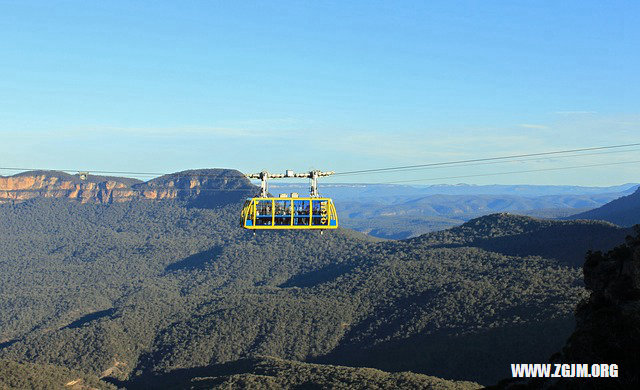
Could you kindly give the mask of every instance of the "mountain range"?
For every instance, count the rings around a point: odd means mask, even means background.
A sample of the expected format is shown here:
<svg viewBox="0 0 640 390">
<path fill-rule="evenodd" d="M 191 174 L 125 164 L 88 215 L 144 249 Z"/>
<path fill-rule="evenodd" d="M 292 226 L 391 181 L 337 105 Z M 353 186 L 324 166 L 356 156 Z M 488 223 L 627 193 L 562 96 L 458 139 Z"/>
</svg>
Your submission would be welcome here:
<svg viewBox="0 0 640 390">
<path fill-rule="evenodd" d="M 638 184 L 628 184 L 606 187 L 553 186 L 533 185 L 437 185 L 423 186 L 368 184 L 339 184 L 329 183 L 321 186 L 323 194 L 333 197 L 339 213 L 342 225 L 377 237 L 395 239 L 402 239 L 414 237 L 427 233 L 457 226 L 471 219 L 487 214 L 507 212 L 543 218 L 564 218 L 599 207 L 609 202 L 632 193 L 638 189 Z M 306 186 L 301 184 L 283 184 L 278 182 L 271 185 L 272 192 L 307 192 Z"/>
<path fill-rule="evenodd" d="M 492 213 L 508 212 L 545 218 L 564 218 L 599 207 L 611 201 L 632 193 L 639 187 L 635 184 L 602 187 L 507 185 L 437 185 L 423 186 L 368 184 L 351 184 L 321 183 L 321 190 L 324 195 L 333 197 L 339 213 L 341 225 L 380 238 L 401 239 L 413 237 L 430 232 L 457 226 L 473 218 Z M 225 198 L 233 199 L 237 196 L 254 196 L 258 190 L 238 171 L 212 169 L 208 170 L 190 170 L 162 176 L 145 182 L 136 179 L 89 175 L 82 181 L 80 174 L 72 175 L 63 172 L 47 171 L 32 171 L 6 177 L 0 177 L 0 203 L 19 202 L 29 199 L 43 197 L 74 199 L 83 202 L 104 204 L 125 202 L 136 199 L 157 200 L 188 200 L 193 204 L 213 204 Z M 269 186 L 274 194 L 296 192 L 303 194 L 308 191 L 308 185 L 300 183 L 289 184 L 276 181 Z"/>
</svg>

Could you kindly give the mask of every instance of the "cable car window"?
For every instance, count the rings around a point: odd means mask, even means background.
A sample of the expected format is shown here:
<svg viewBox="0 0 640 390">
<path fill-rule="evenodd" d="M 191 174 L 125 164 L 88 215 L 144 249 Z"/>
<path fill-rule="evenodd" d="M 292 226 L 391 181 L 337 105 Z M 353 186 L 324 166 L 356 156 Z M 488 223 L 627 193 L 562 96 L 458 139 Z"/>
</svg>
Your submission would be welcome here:
<svg viewBox="0 0 640 390">
<path fill-rule="evenodd" d="M 272 225 L 272 200 L 258 200 L 256 203 L 256 225 Z"/>
<path fill-rule="evenodd" d="M 282 226 L 291 225 L 291 200 L 275 200 L 275 215 L 274 219 L 275 225 Z"/>
<path fill-rule="evenodd" d="M 294 225 L 309 225 L 310 204 L 310 200 L 294 200 Z"/>
<path fill-rule="evenodd" d="M 312 219 L 312 225 L 319 226 L 323 226 L 328 225 L 329 219 L 329 208 L 327 200 L 312 200 L 312 212 L 313 210 Z"/>
</svg>

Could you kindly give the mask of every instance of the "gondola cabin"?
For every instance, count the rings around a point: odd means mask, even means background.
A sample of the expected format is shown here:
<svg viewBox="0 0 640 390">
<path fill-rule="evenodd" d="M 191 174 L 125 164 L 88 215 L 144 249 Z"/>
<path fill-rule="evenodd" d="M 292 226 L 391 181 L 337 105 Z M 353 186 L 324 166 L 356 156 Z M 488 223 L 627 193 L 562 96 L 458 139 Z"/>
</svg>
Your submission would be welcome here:
<svg viewBox="0 0 640 390">
<path fill-rule="evenodd" d="M 298 197 L 294 195 L 283 194 L 279 197 L 257 197 L 247 199 L 242 210 L 243 227 L 249 229 L 336 229 L 338 225 L 337 213 L 333 202 L 330 198 L 318 197 Z"/>
</svg>

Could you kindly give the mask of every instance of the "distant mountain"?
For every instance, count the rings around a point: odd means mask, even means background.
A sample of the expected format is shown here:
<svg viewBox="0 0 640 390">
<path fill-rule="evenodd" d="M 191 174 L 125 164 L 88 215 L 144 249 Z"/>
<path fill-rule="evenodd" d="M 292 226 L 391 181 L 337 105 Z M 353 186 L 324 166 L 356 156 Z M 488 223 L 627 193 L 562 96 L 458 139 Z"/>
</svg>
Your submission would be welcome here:
<svg viewBox="0 0 640 390">
<path fill-rule="evenodd" d="M 346 184 L 322 183 L 321 188 L 322 194 L 333 197 L 340 217 L 341 225 L 381 238 L 402 239 L 414 237 L 426 233 L 456 226 L 470 219 L 493 213 L 507 212 L 546 218 L 561 218 L 602 206 L 606 203 L 635 191 L 638 186 L 634 184 L 606 187 L 507 185 L 495 185 L 479 186 L 462 184 L 458 185 L 440 185 L 422 186 L 367 184 Z M 309 190 L 305 184 L 291 184 L 275 181 L 270 186 L 272 192 L 295 192 L 304 193 Z"/>
<path fill-rule="evenodd" d="M 638 188 L 638 183 L 629 183 L 615 186 L 601 187 L 549 185 L 471 185 L 467 184 L 447 185 L 443 184 L 431 185 L 372 184 L 362 183 L 333 183 L 326 180 L 320 183 L 321 193 L 342 200 L 355 200 L 363 198 L 372 199 L 382 199 L 386 203 L 394 198 L 407 200 L 434 195 L 508 195 L 528 197 L 535 197 L 553 195 L 577 196 L 613 193 L 622 193 L 626 195 Z M 280 192 L 294 192 L 307 193 L 309 189 L 307 183 L 292 183 L 280 181 L 272 181 L 269 188 L 275 193 Z"/>
<path fill-rule="evenodd" d="M 341 208 L 343 212 L 339 213 L 340 225 L 347 228 L 356 230 L 374 237 L 386 239 L 405 239 L 440 230 L 444 230 L 462 224 L 462 220 L 436 216 L 427 217 L 421 216 L 374 216 L 351 217 L 344 209 L 348 210 L 348 206 Z"/>
<path fill-rule="evenodd" d="M 103 204 L 125 202 L 133 200 L 180 200 L 203 206 L 213 202 L 219 205 L 233 202 L 255 193 L 256 189 L 243 174 L 235 170 L 223 169 L 202 169 L 185 171 L 159 177 L 146 182 L 135 179 L 116 177 L 97 176 L 89 174 L 85 179 L 81 179 L 79 174 L 73 175 L 64 172 L 50 171 L 37 171 L 25 172 L 7 177 L 0 177 L 0 203 L 14 203 L 36 198 L 60 198 L 79 201 L 83 203 L 94 203 Z"/>
<path fill-rule="evenodd" d="M 511 185 L 410 185 L 321 183 L 321 194 L 334 198 L 341 225 L 381 238 L 403 239 L 456 226 L 470 219 L 497 212 L 509 212 L 548 218 L 565 217 L 598 207 L 610 201 L 633 192 L 638 186 L 634 184 L 606 187 Z M 108 204 L 140 200 L 178 200 L 197 207 L 214 207 L 238 201 L 257 192 L 257 188 L 238 171 L 227 169 L 203 169 L 184 171 L 162 176 L 145 182 L 128 178 L 88 175 L 84 181 L 77 175 L 53 171 L 33 171 L 0 178 L 0 203 L 15 203 L 37 198 L 61 198 L 88 203 Z M 307 194 L 308 184 L 273 181 L 269 187 L 276 196 L 279 192 Z"/>
<path fill-rule="evenodd" d="M 341 220 L 343 225 L 378 237 L 400 239 L 409 238 L 433 231 L 446 229 L 460 224 L 470 219 L 489 214 L 500 212 L 506 212 L 550 218 L 563 217 L 596 207 L 620 196 L 615 194 L 574 195 L 551 195 L 536 197 L 529 197 L 509 195 L 434 195 L 392 204 L 385 204 L 378 200 L 367 199 L 347 201 L 335 200 Z"/>
<path fill-rule="evenodd" d="M 609 221 L 620 226 L 632 226 L 636 224 L 640 224 L 640 188 L 630 195 L 624 196 L 618 199 L 612 201 L 598 208 L 571 216 L 570 219 L 588 219 Z"/>
</svg>

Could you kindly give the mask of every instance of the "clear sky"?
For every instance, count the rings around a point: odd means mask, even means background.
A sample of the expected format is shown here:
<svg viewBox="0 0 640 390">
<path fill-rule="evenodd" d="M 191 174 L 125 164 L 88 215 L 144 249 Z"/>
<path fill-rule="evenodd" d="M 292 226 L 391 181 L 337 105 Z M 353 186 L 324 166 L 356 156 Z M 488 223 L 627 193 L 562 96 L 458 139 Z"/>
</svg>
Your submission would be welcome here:
<svg viewBox="0 0 640 390">
<path fill-rule="evenodd" d="M 20 167 L 168 172 L 194 168 L 227 167 L 247 172 L 320 169 L 342 171 L 626 143 L 640 142 L 640 1 L 112 1 L 0 1 L 0 167 Z M 606 185 L 640 181 L 640 163 L 559 171 L 426 181 L 432 183 L 505 183 Z M 409 174 L 356 176 L 333 181 L 379 182 L 640 160 L 638 148 L 623 153 L 413 172 Z"/>
</svg>

